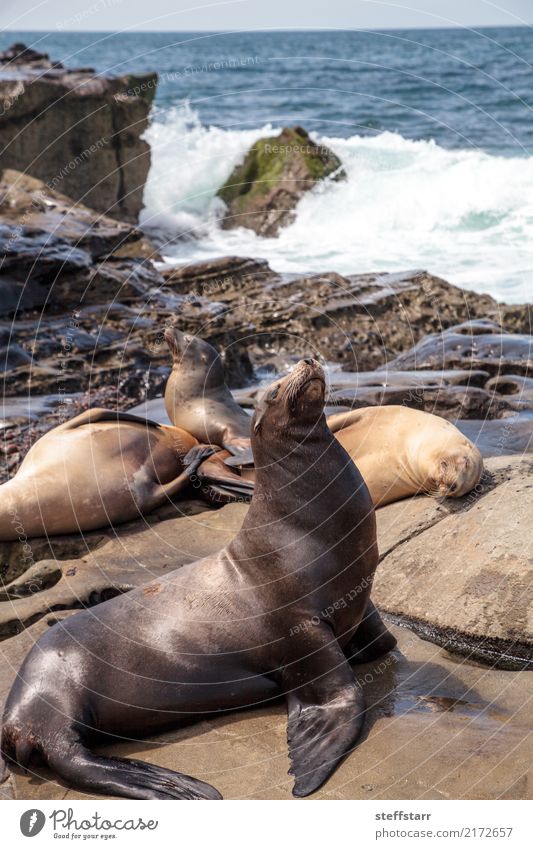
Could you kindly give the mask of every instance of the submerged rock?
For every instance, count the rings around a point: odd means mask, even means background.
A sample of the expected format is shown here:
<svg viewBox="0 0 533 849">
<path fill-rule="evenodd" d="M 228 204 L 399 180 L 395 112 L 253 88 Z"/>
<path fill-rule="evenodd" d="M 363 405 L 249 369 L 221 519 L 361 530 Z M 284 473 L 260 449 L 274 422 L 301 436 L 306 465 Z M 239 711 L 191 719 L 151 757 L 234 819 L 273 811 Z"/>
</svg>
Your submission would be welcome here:
<svg viewBox="0 0 533 849">
<path fill-rule="evenodd" d="M 242 226 L 253 230 L 259 235 L 272 237 L 278 235 L 280 229 L 295 220 L 294 209 L 303 194 L 327 177 L 337 180 L 346 177 L 339 159 L 327 146 L 317 144 L 302 127 L 296 126 L 284 129 L 278 136 L 261 139 L 254 143 L 246 155 L 243 163 L 237 166 L 217 194 L 227 205 L 227 212 L 222 222 L 223 228 L 228 229 Z"/>
</svg>

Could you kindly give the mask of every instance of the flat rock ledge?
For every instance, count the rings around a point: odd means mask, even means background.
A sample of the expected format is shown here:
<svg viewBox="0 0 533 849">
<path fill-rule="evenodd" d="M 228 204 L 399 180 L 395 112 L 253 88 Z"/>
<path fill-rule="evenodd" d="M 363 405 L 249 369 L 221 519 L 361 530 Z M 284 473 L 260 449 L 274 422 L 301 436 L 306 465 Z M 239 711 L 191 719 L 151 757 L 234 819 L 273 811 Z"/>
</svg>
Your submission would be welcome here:
<svg viewBox="0 0 533 849">
<path fill-rule="evenodd" d="M 533 512 L 533 457 L 503 457 L 489 458 L 484 479 L 473 492 L 461 499 L 440 501 L 423 496 L 398 502 L 378 510 L 378 538 L 382 556 L 372 596 L 382 611 L 426 639 L 452 651 L 500 668 L 533 668 L 533 543 L 530 532 L 530 518 Z M 1 544 L 0 551 L 4 587 L 0 597 L 0 639 L 8 640 L 42 618 L 53 624 L 58 613 L 96 604 L 223 547 L 239 529 L 248 509 L 246 504 L 231 504 L 216 511 L 195 500 L 173 503 L 138 522 L 80 536 L 64 537 Z"/>
<path fill-rule="evenodd" d="M 373 598 L 382 611 L 423 638 L 456 653 L 502 668 L 533 668 L 533 540 L 531 536 L 531 517 L 533 513 L 533 457 L 503 457 L 486 460 L 486 473 L 481 483 L 465 498 L 439 503 L 422 497 L 392 504 L 378 511 L 378 536 L 382 558 L 375 580 Z"/>
</svg>

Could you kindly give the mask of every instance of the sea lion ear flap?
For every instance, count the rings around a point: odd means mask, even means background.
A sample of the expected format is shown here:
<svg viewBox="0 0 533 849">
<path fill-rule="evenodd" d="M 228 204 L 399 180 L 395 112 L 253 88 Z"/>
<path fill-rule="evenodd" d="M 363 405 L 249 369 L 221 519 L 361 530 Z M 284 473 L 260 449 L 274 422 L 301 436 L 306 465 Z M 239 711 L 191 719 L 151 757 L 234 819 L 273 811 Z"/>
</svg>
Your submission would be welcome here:
<svg viewBox="0 0 533 849">
<path fill-rule="evenodd" d="M 253 425 L 253 431 L 255 435 L 260 429 L 262 419 L 266 411 L 266 404 L 263 400 L 256 408 Z"/>
</svg>

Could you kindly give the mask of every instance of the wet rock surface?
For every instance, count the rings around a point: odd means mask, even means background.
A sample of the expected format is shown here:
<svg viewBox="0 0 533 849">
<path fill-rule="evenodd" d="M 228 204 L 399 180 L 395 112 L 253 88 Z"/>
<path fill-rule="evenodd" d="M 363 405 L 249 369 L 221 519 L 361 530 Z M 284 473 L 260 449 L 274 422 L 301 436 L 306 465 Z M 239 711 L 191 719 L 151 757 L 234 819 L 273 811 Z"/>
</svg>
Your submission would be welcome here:
<svg viewBox="0 0 533 849">
<path fill-rule="evenodd" d="M 530 705 L 533 694 L 533 677 L 526 672 L 491 671 L 422 640 L 405 629 L 391 626 L 399 642 L 396 651 L 375 662 L 354 667 L 364 690 L 368 711 L 363 739 L 314 798 L 331 799 L 529 799 L 533 789 L 531 785 Z M 287 773 L 289 766 L 286 747 L 286 707 L 281 703 L 209 719 L 144 740 L 123 742 L 98 750 L 107 755 L 131 757 L 193 774 L 216 785 L 226 799 L 290 799 L 292 782 Z M 73 800 L 96 798 L 71 788 L 42 767 L 31 767 L 27 773 L 16 771 L 0 789 L 0 798 Z M 10 641 L 10 652 L 0 667 L 0 708 L 26 652 L 51 623 L 73 613 L 60 613 L 44 618 Z M 8 644 L 0 643 L 0 654 Z"/>
<path fill-rule="evenodd" d="M 157 74 L 103 76 L 90 68 L 69 69 L 22 44 L 17 44 L 0 55 L 0 97 L 6 106 L 0 116 L 0 133 L 2 140 L 0 168 L 14 168 L 43 180 L 53 188 L 59 188 L 75 200 L 81 200 L 95 209 L 135 221 L 142 207 L 143 190 L 150 164 L 150 147 L 140 138 L 147 126 L 148 114 L 157 84 Z"/>
<path fill-rule="evenodd" d="M 380 608 L 434 642 L 478 660 L 506 668 L 533 665 L 533 640 L 530 518 L 533 512 L 533 453 L 525 456 L 499 455 L 488 460 L 484 479 L 466 497 L 441 501 L 423 496 L 391 504 L 377 511 L 381 563 L 377 573 L 373 595 Z M 159 509 L 138 522 L 77 536 L 73 535 L 44 540 L 21 540 L 0 545 L 0 575 L 3 581 L 3 594 L 0 600 L 0 638 L 8 639 L 52 611 L 90 606 L 219 549 L 237 532 L 247 511 L 247 504 L 232 504 L 215 511 L 190 498 Z"/>
</svg>

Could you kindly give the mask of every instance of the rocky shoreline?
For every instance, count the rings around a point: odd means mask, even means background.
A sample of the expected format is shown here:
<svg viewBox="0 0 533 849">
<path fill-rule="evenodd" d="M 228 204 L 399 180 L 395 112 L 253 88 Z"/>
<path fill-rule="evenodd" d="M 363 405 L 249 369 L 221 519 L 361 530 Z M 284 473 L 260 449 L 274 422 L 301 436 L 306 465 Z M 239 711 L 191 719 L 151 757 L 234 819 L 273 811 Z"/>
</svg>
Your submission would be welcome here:
<svg viewBox="0 0 533 849">
<path fill-rule="evenodd" d="M 0 126 L 14 138 L 18 128 L 53 104 L 54 120 L 72 122 L 72 115 L 86 116 L 96 100 L 105 106 L 95 124 L 78 135 L 73 127 L 68 143 L 82 161 L 53 181 L 65 166 L 65 148 L 35 157 L 57 134 L 54 123 L 44 117 L 35 125 L 34 149 L 9 143 L 0 158 L 0 356 L 3 397 L 1 448 L 3 482 L 14 474 L 32 443 L 50 428 L 88 408 L 133 409 L 163 422 L 161 397 L 171 366 L 162 331 L 169 325 L 203 337 L 220 350 L 235 397 L 245 408 L 253 406 L 260 380 L 281 372 L 302 356 L 317 355 L 327 364 L 330 380 L 329 404 L 339 409 L 387 404 L 406 405 L 448 418 L 479 445 L 486 460 L 486 475 L 473 493 L 454 501 L 416 497 L 377 510 L 381 560 L 372 597 L 389 618 L 456 656 L 506 670 L 524 670 L 533 667 L 530 520 L 533 508 L 533 386 L 532 305 L 499 304 L 490 296 L 460 289 L 424 270 L 367 273 L 279 274 L 259 258 L 227 257 L 175 267 L 163 263 L 154 237 L 136 226 L 150 154 L 141 138 L 155 86 L 155 75 L 97 80 L 89 69 L 68 70 L 19 44 L 0 56 L 0 90 L 10 106 L 0 118 Z M 240 526 L 248 508 L 244 503 L 209 509 L 192 488 L 185 499 L 171 503 L 139 522 L 78 536 L 26 540 L 0 544 L 0 638 L 6 662 L 1 678 L 0 703 L 10 687 L 23 646 L 53 623 L 77 609 L 93 605 L 224 546 Z M 258 233 L 281 226 L 268 198 Z M 109 139 L 93 156 L 82 156 L 87 138 Z M 311 153 L 324 157 L 327 174 L 341 167 L 321 151 Z M 240 200 L 228 214 L 242 215 Z M 303 179 L 298 165 L 290 179 Z M 28 161 L 38 162 L 29 174 Z"/>
</svg>

